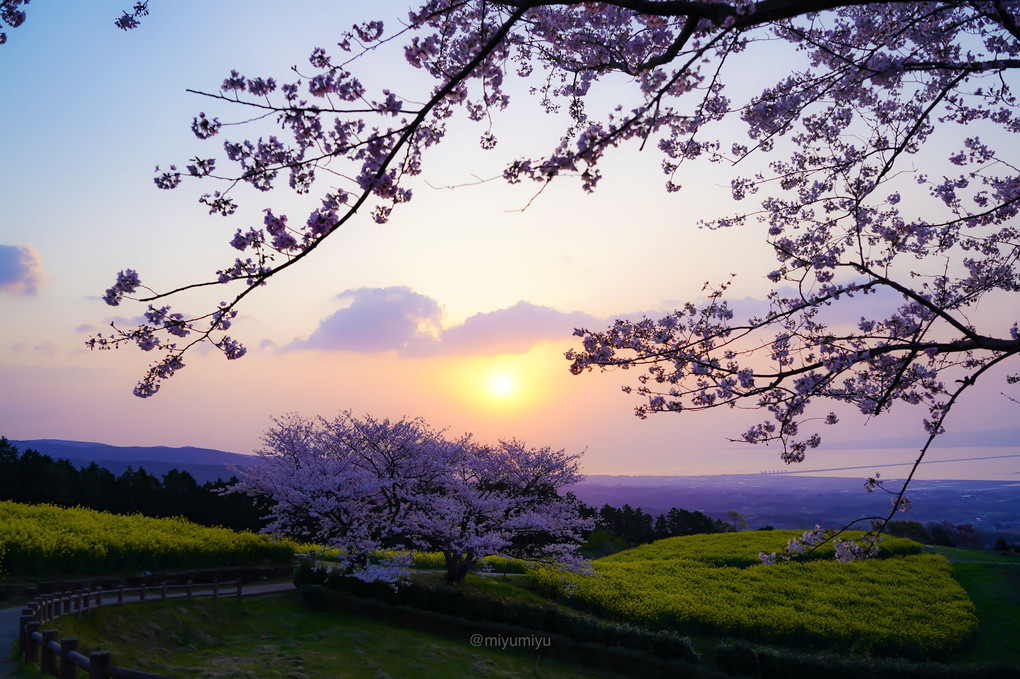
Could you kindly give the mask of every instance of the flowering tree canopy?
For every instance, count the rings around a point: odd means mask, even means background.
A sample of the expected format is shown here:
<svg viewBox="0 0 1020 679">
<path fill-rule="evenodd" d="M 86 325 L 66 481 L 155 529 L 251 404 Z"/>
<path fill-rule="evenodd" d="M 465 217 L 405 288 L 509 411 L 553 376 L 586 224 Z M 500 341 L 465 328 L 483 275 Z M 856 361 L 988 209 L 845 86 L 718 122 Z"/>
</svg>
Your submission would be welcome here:
<svg viewBox="0 0 1020 679">
<path fill-rule="evenodd" d="M 290 82 L 232 70 L 218 91 L 200 93 L 238 119 L 275 118 L 282 132 L 268 137 L 224 139 L 220 150 L 156 172 L 155 184 L 169 191 L 189 181 L 215 185 L 198 199 L 214 214 L 232 215 L 240 185 L 268 192 L 283 181 L 296 193 L 318 192 L 316 209 L 295 219 L 266 207 L 262 224 L 236 229 L 229 243 L 238 252 L 208 279 L 165 291 L 149 290 L 133 270 L 123 270 L 105 296 L 110 305 L 129 297 L 149 305 L 144 324 L 88 340 L 93 349 L 129 343 L 163 354 L 135 389 L 146 397 L 184 365 L 183 354 L 200 342 L 211 342 L 230 360 L 244 355 L 244 346 L 225 334 L 241 302 L 278 273 L 296 264 L 361 211 L 380 223 L 413 197 L 407 181 L 423 172 L 429 148 L 441 142 L 457 109 L 479 125 L 481 147 L 498 143 L 488 121 L 511 106 L 510 81 L 530 79 L 548 112 L 562 107 L 571 115 L 559 146 L 516 159 L 503 171 L 506 182 L 545 182 L 569 174 L 593 192 L 609 150 L 626 143 L 658 146 L 667 191 L 680 191 L 678 168 L 695 160 L 732 167 L 732 207 L 704 225 L 713 228 L 761 225 L 777 258 L 767 312 L 736 319 L 725 298 L 727 280 L 710 289 L 707 303 L 691 303 L 660 320 L 620 321 L 607 331 L 578 330 L 582 346 L 566 355 L 575 374 L 598 368 L 639 368 L 637 415 L 743 405 L 764 409 L 767 418 L 741 435 L 747 443 L 779 442 L 786 462 L 800 461 L 821 439 L 804 421 L 837 422 L 825 402 L 847 404 L 871 416 L 885 413 L 897 402 L 928 406 L 926 450 L 954 403 L 979 379 L 993 372 L 1015 384 L 1007 363 L 1020 352 L 1016 317 L 978 322 L 977 304 L 1020 292 L 1018 218 L 1020 179 L 1014 139 L 1020 124 L 1011 82 L 1020 64 L 1020 3 L 1015 0 L 960 2 L 896 2 L 853 0 L 614 0 L 428 0 L 411 12 L 397 31 L 388 33 L 381 21 L 367 21 L 341 37 L 338 53 L 315 47 L 303 79 Z M 407 61 L 436 83 L 422 102 L 386 89 L 371 93 L 356 73 L 359 57 L 401 43 Z M 757 73 L 770 81 L 754 93 L 734 100 L 725 86 L 760 50 L 785 48 L 795 66 Z M 203 287 L 230 289 L 217 307 L 189 315 L 173 311 L 165 301 L 183 291 Z M 191 128 L 201 141 L 226 135 L 219 116 L 198 113 Z M 601 81 L 612 82 L 617 108 L 602 114 L 592 93 Z M 860 313 L 859 322 L 846 324 L 847 311 Z M 862 314 L 861 300 L 875 300 Z"/>
<path fill-rule="evenodd" d="M 331 421 L 305 419 L 295 415 L 279 419 L 265 435 L 258 464 L 240 471 L 242 478 L 235 491 L 269 496 L 275 503 L 265 532 L 289 535 L 340 549 L 341 569 L 360 579 L 393 581 L 403 573 L 413 550 L 443 552 L 449 582 L 458 582 L 484 556 L 497 555 L 555 564 L 574 569 L 583 568 L 583 560 L 574 553 L 592 522 L 579 516 L 579 503 L 572 497 L 558 494 L 563 487 L 581 480 L 577 456 L 545 448 L 530 448 L 517 441 L 504 441 L 493 447 L 481 445 L 469 439 L 448 440 L 419 420 L 404 419 L 398 422 L 355 417 L 348 411 Z"/>
</svg>

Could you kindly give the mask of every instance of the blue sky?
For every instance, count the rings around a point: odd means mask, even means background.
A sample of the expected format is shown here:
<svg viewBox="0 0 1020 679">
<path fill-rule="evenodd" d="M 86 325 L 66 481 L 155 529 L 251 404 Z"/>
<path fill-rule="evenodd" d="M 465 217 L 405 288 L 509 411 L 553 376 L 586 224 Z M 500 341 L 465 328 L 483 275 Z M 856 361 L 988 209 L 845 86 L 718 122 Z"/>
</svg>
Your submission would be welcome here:
<svg viewBox="0 0 1020 679">
<path fill-rule="evenodd" d="M 478 128 L 463 120 L 434 154 L 410 204 L 397 210 L 387 226 L 356 219 L 304 264 L 277 280 L 242 311 L 234 333 L 251 349 L 248 357 L 232 363 L 201 353 L 153 399 L 141 401 L 130 394 L 149 358 L 131 349 L 89 354 L 83 341 L 113 321 L 128 325 L 143 308 L 108 308 L 99 298 L 121 268 L 135 268 L 152 287 L 165 288 L 206 277 L 233 257 L 227 244 L 235 229 L 259 223 L 262 207 L 301 214 L 317 202 L 280 191 L 264 196 L 242 195 L 242 208 L 230 219 L 209 216 L 196 199 L 207 187 L 157 191 L 152 169 L 211 152 L 189 132 L 190 121 L 200 110 L 230 121 L 239 113 L 184 90 L 215 91 L 230 69 L 287 80 L 315 46 L 330 47 L 355 21 L 400 15 L 407 5 L 390 0 L 366 6 L 322 1 L 282 5 L 269 2 L 153 0 L 151 14 L 136 31 L 120 32 L 112 24 L 126 3 L 98 1 L 86 3 L 35 2 L 27 6 L 28 20 L 0 50 L 1 125 L 6 132 L 0 172 L 5 207 L 0 218 L 0 306 L 11 321 L 0 326 L 0 433 L 14 439 L 63 438 L 127 445 L 192 445 L 251 453 L 272 416 L 292 411 L 329 415 L 346 408 L 381 416 L 423 416 L 435 426 L 586 451 L 585 467 L 590 473 L 751 473 L 780 466 L 776 450 L 747 450 L 726 442 L 753 421 L 753 413 L 732 411 L 636 420 L 621 373 L 570 377 L 564 357 L 574 327 L 600 328 L 616 317 L 660 314 L 699 294 L 704 281 L 720 282 L 737 272 L 733 293 L 745 310 L 758 305 L 775 260 L 755 230 L 708 232 L 695 225 L 726 207 L 728 178 L 718 169 L 699 167 L 681 179 L 686 191 L 667 195 L 656 152 L 623 149 L 602 169 L 606 179 L 593 197 L 567 178 L 535 197 L 535 187 L 485 182 L 520 152 L 544 153 L 557 141 L 563 121 L 545 116 L 521 85 L 516 106 L 494 124 L 501 143 L 492 153 L 478 149 Z M 832 445 L 804 464 L 820 468 L 912 459 L 907 436 L 919 435 L 922 413 L 899 409 L 893 417 L 867 421 L 847 415 L 845 428 L 829 432 Z M 991 383 L 962 407 L 954 430 L 976 433 L 1010 426 L 1019 411 Z M 370 90 L 428 88 L 394 50 L 364 60 L 358 70 Z M 942 465 L 930 475 L 1017 478 L 1016 457 L 992 463 Z M 989 445 L 947 449 L 944 457 L 987 456 Z M 871 451 L 841 450 L 839 442 L 869 440 Z M 997 455 L 1020 452 L 999 444 Z"/>
</svg>

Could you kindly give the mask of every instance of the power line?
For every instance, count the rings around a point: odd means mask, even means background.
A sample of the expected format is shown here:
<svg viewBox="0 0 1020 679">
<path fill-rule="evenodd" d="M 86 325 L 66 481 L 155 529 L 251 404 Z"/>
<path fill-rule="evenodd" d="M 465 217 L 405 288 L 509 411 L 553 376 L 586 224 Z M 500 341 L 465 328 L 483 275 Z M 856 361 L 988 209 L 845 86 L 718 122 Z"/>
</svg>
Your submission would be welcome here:
<svg viewBox="0 0 1020 679">
<path fill-rule="evenodd" d="M 912 466 L 914 462 L 904 462 L 900 463 L 889 463 L 821 469 L 799 470 L 775 470 L 763 471 L 760 473 L 765 475 L 806 474 L 824 472 L 856 470 L 902 466 Z M 1004 455 L 953 459 L 945 460 L 925 460 L 924 465 L 941 463 L 962 462 L 967 462 L 981 460 L 988 460 L 1020 457 L 1020 454 Z"/>
</svg>

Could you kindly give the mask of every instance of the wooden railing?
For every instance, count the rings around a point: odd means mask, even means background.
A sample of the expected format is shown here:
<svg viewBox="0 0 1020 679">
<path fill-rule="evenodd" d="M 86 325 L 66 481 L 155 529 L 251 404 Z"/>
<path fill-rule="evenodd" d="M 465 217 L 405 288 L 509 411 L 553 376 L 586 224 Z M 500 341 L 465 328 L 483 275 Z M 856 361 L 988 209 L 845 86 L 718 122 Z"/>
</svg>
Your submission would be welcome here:
<svg viewBox="0 0 1020 679">
<path fill-rule="evenodd" d="M 78 679 L 78 669 L 86 671 L 90 679 L 170 679 L 162 675 L 123 668 L 112 664 L 109 651 L 93 651 L 87 657 L 77 651 L 78 640 L 73 638 L 58 639 L 58 630 L 40 630 L 43 624 L 62 615 L 75 613 L 79 615 L 97 607 L 134 601 L 163 600 L 170 598 L 196 598 L 230 596 L 242 599 L 242 582 L 240 578 L 235 581 L 195 584 L 190 581 L 181 585 L 162 584 L 127 588 L 122 586 L 114 590 L 87 589 L 37 597 L 22 610 L 19 623 L 19 646 L 23 661 L 38 664 L 43 674 L 64 679 Z"/>
</svg>

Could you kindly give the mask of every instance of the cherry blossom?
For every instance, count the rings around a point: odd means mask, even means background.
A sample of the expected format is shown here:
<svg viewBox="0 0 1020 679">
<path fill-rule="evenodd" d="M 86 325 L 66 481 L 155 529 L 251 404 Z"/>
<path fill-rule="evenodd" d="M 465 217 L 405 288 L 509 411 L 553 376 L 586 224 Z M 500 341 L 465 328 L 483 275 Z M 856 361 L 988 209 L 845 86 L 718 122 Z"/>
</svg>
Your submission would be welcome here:
<svg viewBox="0 0 1020 679">
<path fill-rule="evenodd" d="M 345 412 L 332 420 L 303 418 L 294 414 L 280 419 L 265 434 L 256 465 L 241 470 L 237 491 L 266 495 L 274 500 L 266 532 L 285 534 L 339 549 L 341 570 L 356 578 L 394 582 L 408 569 L 408 551 L 440 551 L 445 557 L 449 582 L 459 582 L 484 556 L 497 555 L 553 564 L 576 570 L 585 568 L 585 562 L 576 553 L 584 531 L 592 528 L 591 521 L 579 516 L 579 503 L 571 496 L 560 495 L 561 488 L 583 479 L 578 470 L 578 456 L 547 448 L 533 448 L 513 439 L 490 446 L 477 443 L 469 436 L 450 440 L 418 419 L 380 420 Z"/>
</svg>

